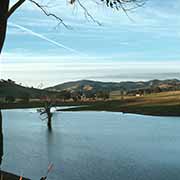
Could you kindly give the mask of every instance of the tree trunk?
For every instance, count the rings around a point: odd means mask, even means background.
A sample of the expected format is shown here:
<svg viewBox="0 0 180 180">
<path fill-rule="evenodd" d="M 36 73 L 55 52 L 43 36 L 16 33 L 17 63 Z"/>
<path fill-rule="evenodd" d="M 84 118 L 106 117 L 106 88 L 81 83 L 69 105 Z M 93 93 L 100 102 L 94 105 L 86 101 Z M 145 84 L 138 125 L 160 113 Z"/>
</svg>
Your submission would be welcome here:
<svg viewBox="0 0 180 180">
<path fill-rule="evenodd" d="M 9 0 L 0 0 L 0 55 L 4 44 L 4 43 L 6 35 L 7 25 L 7 18 L 9 6 Z"/>
<path fill-rule="evenodd" d="M 46 109 L 46 111 L 48 119 L 47 125 L 50 132 L 52 129 L 52 122 L 51 124 L 52 120 L 52 114 L 50 110 L 52 109 L 49 107 Z"/>
<path fill-rule="evenodd" d="M 5 19 L 1 20 L 0 21 L 0 54 L 1 54 L 5 39 L 6 35 L 7 24 L 7 20 L 3 20 Z"/>
<path fill-rule="evenodd" d="M 6 35 L 7 25 L 7 17 L 9 6 L 9 0 L 0 0 L 0 56 L 1 54 L 4 43 Z M 3 154 L 3 138 L 2 123 L 2 113 L 0 108 L 0 165 L 1 165 Z"/>
<path fill-rule="evenodd" d="M 2 113 L 0 109 L 0 165 L 1 165 L 3 154 L 3 138 L 2 125 Z"/>
<path fill-rule="evenodd" d="M 51 131 L 52 130 L 51 117 L 48 117 L 48 122 L 47 123 L 49 131 Z"/>
</svg>

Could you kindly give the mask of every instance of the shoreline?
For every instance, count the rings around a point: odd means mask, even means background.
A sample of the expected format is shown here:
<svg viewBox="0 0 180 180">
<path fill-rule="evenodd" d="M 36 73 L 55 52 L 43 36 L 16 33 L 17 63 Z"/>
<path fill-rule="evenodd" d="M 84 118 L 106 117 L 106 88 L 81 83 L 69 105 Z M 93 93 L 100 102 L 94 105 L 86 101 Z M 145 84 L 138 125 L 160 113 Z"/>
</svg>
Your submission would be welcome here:
<svg viewBox="0 0 180 180">
<path fill-rule="evenodd" d="M 125 96 L 124 95 L 123 100 L 121 96 L 116 97 L 116 99 L 96 100 L 84 101 L 70 102 L 57 102 L 53 104 L 55 108 L 55 106 L 65 106 L 68 108 L 64 109 L 59 109 L 59 111 L 101 111 L 118 112 L 136 114 L 144 115 L 159 116 L 174 116 L 179 117 L 180 115 L 180 91 L 174 91 L 170 92 L 166 92 L 156 93 L 138 97 L 134 96 Z M 0 103 L 0 109 L 14 109 L 35 108 L 39 108 L 43 107 L 45 102 L 20 102 L 16 103 Z"/>
<path fill-rule="evenodd" d="M 167 106 L 143 107 L 121 107 L 118 109 L 111 107 L 113 108 L 107 108 L 97 107 L 92 106 L 86 107 L 70 108 L 62 110 L 60 109 L 57 111 L 67 111 L 65 112 L 71 111 L 75 111 L 73 112 L 80 111 L 98 111 L 115 112 L 120 112 L 124 114 L 129 114 L 146 115 L 151 116 L 168 117 L 180 117 L 180 105 L 176 106 Z M 178 107 L 179 111 L 177 109 Z M 166 110 L 169 109 L 171 110 Z"/>
<path fill-rule="evenodd" d="M 117 100 L 109 100 L 107 101 L 86 102 L 65 102 L 56 104 L 55 106 L 65 106 L 68 108 L 64 109 L 59 109 L 56 111 L 99 111 L 118 112 L 127 113 L 143 115 L 158 116 L 168 116 L 179 117 L 180 115 L 180 103 L 169 104 L 165 103 L 157 104 L 159 103 L 150 103 L 146 102 L 142 103 L 142 102 L 138 104 L 137 102 L 133 105 L 134 101 L 132 100 L 127 100 L 123 101 Z M 10 104 L 0 104 L 0 108 L 3 110 L 8 109 L 20 109 L 35 108 L 39 108 L 43 107 L 43 103 L 14 103 Z M 79 106 L 77 107 L 69 107 L 71 106 Z"/>
</svg>

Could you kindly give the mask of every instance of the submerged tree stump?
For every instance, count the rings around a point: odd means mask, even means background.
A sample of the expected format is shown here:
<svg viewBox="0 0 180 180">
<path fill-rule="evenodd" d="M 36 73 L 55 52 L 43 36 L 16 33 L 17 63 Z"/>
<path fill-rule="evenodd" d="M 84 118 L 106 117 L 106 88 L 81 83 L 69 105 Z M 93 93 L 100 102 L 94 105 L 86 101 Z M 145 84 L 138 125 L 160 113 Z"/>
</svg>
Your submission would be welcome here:
<svg viewBox="0 0 180 180">
<path fill-rule="evenodd" d="M 47 124 L 48 128 L 51 132 L 52 128 L 52 118 L 51 107 L 49 106 L 45 109 L 47 116 L 47 121 L 48 119 Z"/>
<path fill-rule="evenodd" d="M 51 131 L 52 129 L 52 119 L 53 113 L 51 112 L 52 104 L 53 103 L 47 102 L 46 103 L 44 107 L 41 111 L 40 115 L 46 114 L 45 115 L 47 116 L 43 119 L 41 120 L 47 120 L 47 125 L 49 130 Z"/>
</svg>

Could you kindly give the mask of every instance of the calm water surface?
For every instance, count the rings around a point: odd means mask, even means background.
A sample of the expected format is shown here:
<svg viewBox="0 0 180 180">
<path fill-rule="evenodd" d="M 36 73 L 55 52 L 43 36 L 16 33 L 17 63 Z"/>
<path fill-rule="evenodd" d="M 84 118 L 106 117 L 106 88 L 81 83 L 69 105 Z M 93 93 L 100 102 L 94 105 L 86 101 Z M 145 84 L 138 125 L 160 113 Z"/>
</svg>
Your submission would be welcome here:
<svg viewBox="0 0 180 180">
<path fill-rule="evenodd" d="M 2 168 L 9 171 L 29 177 L 34 180 L 39 180 L 41 176 L 45 175 L 49 162 L 54 162 L 54 167 L 52 171 L 49 175 L 49 180 L 176 180 L 180 179 L 180 118 L 164 117 L 156 117 L 105 112 L 55 112 L 53 119 L 53 130 L 51 133 L 47 131 L 46 123 L 41 121 L 37 112 L 33 109 L 27 109 L 25 110 L 9 110 L 3 111 L 4 141 L 4 158 Z"/>
</svg>

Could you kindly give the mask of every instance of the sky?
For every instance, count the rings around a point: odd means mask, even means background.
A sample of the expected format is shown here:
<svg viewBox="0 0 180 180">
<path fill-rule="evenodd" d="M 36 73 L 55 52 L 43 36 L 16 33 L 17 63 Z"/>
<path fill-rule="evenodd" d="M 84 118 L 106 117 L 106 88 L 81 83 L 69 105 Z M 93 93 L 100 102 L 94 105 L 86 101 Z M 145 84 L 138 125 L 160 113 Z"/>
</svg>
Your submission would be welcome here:
<svg viewBox="0 0 180 180">
<path fill-rule="evenodd" d="M 48 8 L 47 10 L 56 14 L 63 19 L 64 23 L 68 25 L 69 29 L 62 25 L 58 25 L 58 22 L 52 18 L 45 16 L 42 11 L 28 1 L 23 4 L 9 20 L 6 41 L 0 61 L 0 79 L 12 79 L 24 85 L 38 87 L 43 85 L 45 87 L 69 81 L 84 79 L 89 79 L 103 81 L 137 81 L 142 80 L 180 78 L 180 53 L 179 49 L 180 45 L 180 0 L 147 0 L 144 6 L 129 12 L 129 19 L 124 12 L 110 9 L 99 3 L 97 5 L 98 0 L 80 0 L 95 19 L 103 25 L 99 26 L 94 22 L 85 18 L 83 10 L 77 4 L 72 6 L 65 0 L 38 0 L 38 2 Z M 11 0 L 12 5 L 15 1 Z"/>
</svg>

